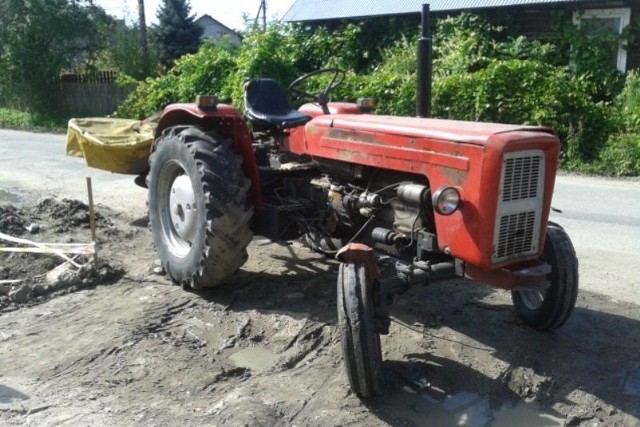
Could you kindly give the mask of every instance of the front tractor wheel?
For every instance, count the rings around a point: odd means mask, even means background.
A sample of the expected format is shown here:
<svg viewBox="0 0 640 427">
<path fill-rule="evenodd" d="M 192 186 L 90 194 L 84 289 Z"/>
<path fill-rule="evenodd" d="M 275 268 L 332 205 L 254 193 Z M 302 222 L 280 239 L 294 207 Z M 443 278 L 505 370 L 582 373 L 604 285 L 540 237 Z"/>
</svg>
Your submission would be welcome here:
<svg viewBox="0 0 640 427">
<path fill-rule="evenodd" d="M 516 314 L 528 325 L 539 330 L 553 330 L 563 325 L 570 315 L 575 305 L 578 291 L 578 261 L 574 248 L 568 235 L 563 228 L 557 224 L 550 222 L 547 228 L 545 244 L 541 260 L 551 265 L 551 271 L 547 276 L 550 286 L 544 290 L 512 291 L 512 298 Z"/>
<path fill-rule="evenodd" d="M 338 319 L 343 359 L 351 390 L 362 398 L 372 397 L 379 392 L 382 361 L 380 338 L 375 322 L 375 306 L 380 303 L 379 294 L 380 289 L 379 282 L 372 280 L 367 273 L 364 264 L 360 263 L 350 262 L 340 264 L 337 287 Z"/>
<path fill-rule="evenodd" d="M 150 171 L 148 177 L 148 196 L 149 218 L 154 241 L 163 266 L 173 281 L 182 285 L 194 288 L 212 287 L 223 283 L 247 261 L 246 248 L 252 237 L 249 227 L 252 209 L 247 203 L 247 193 L 251 183 L 244 175 L 241 156 L 234 153 L 232 141 L 190 126 L 176 126 L 164 130 L 156 145 L 156 149 L 150 158 Z"/>
</svg>

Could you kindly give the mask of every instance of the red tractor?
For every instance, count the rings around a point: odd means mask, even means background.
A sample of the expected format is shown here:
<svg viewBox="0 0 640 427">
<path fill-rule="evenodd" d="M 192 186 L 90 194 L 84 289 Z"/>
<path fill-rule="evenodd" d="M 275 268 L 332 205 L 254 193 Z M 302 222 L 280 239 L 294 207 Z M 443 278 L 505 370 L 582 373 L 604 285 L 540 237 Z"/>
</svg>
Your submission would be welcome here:
<svg viewBox="0 0 640 427">
<path fill-rule="evenodd" d="M 578 286 L 578 263 L 570 239 L 561 227 L 548 221 L 560 148 L 559 140 L 550 129 L 539 127 L 374 115 L 367 101 L 357 103 L 329 102 L 331 92 L 345 77 L 343 70 L 325 69 L 299 77 L 289 88 L 290 93 L 313 100 L 296 110 L 291 108 L 286 92 L 272 79 L 254 79 L 245 84 L 245 118 L 237 108 L 216 102 L 214 97 L 200 97 L 196 103 L 166 106 L 158 125 L 147 177 L 150 225 L 162 264 L 173 281 L 192 288 L 213 287 L 227 281 L 247 261 L 247 246 L 255 233 L 276 240 L 303 238 L 315 250 L 340 259 L 337 292 L 338 319 L 345 365 L 352 391 L 365 398 L 378 391 L 381 362 L 380 335 L 388 332 L 390 297 L 414 284 L 461 276 L 511 292 L 516 314 L 530 326 L 544 331 L 560 327 L 568 318 L 576 302 Z M 430 42 L 424 33 L 419 50 L 419 77 L 428 84 L 428 62 Z M 322 74 L 329 83 L 319 92 L 306 92 L 306 83 Z M 428 85 L 419 88 L 419 116 L 428 110 Z"/>
</svg>

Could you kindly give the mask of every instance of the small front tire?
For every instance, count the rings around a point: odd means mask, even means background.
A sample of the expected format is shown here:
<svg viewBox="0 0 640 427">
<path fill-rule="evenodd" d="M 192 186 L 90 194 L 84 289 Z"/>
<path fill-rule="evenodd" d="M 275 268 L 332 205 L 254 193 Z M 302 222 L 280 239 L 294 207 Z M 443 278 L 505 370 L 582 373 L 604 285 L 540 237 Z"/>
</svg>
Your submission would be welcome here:
<svg viewBox="0 0 640 427">
<path fill-rule="evenodd" d="M 512 299 L 517 316 L 528 325 L 539 330 L 551 330 L 556 329 L 563 325 L 569 317 L 575 305 L 578 291 L 578 260 L 574 248 L 568 235 L 564 229 L 557 224 L 551 222 L 548 224 L 544 250 L 540 259 L 551 266 L 551 273 L 547 276 L 550 286 L 545 290 L 512 291 Z"/>
<path fill-rule="evenodd" d="M 362 398 L 369 398 L 374 396 L 379 392 L 382 361 L 380 337 L 375 325 L 375 306 L 379 301 L 379 282 L 372 280 L 367 273 L 364 264 L 360 263 L 349 262 L 340 264 L 337 287 L 338 322 L 340 333 L 344 365 L 352 391 Z"/>
</svg>

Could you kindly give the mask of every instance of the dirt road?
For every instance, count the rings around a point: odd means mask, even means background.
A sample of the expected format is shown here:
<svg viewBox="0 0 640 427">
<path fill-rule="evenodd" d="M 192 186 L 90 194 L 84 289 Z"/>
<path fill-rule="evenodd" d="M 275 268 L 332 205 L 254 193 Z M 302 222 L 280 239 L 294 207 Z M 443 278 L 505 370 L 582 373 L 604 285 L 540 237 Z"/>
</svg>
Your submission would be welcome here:
<svg viewBox="0 0 640 427">
<path fill-rule="evenodd" d="M 62 278 L 36 278 L 13 286 L 0 285 L 0 425 L 119 425 L 132 426 L 269 425 L 304 426 L 338 425 L 447 426 L 640 426 L 640 312 L 634 302 L 583 289 L 574 314 L 564 327 L 551 335 L 530 330 L 514 317 L 509 294 L 469 282 L 452 281 L 411 289 L 393 305 L 391 334 L 383 338 L 385 385 L 381 398 L 363 402 L 349 392 L 341 361 L 335 311 L 336 263 L 313 253 L 297 243 L 285 246 L 254 239 L 249 249 L 250 261 L 238 272 L 232 283 L 212 291 L 193 294 L 173 285 L 157 268 L 144 208 L 113 210 L 104 204 L 98 205 L 99 267 L 93 271 L 84 271 Z M 86 207 L 80 202 L 26 198 L 23 207 L 7 202 L 0 206 L 0 232 L 40 242 L 81 242 L 89 239 Z M 0 254 L 0 281 L 44 273 L 59 263 L 55 258 L 38 254 Z M 591 267 L 585 280 L 610 287 L 610 271 Z"/>
</svg>

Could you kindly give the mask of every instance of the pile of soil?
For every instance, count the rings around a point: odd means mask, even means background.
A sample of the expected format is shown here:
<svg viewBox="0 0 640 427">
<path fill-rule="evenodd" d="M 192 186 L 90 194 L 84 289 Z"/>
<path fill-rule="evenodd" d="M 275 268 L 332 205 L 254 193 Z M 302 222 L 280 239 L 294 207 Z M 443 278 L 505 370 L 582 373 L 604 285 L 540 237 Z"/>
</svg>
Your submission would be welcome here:
<svg viewBox="0 0 640 427">
<path fill-rule="evenodd" d="M 0 312 L 15 310 L 22 305 L 39 303 L 56 296 L 86 288 L 118 278 L 122 273 L 121 269 L 104 260 L 96 262 L 91 255 L 80 255 L 73 258 L 76 266 L 53 254 L 33 253 L 7 250 L 0 252 L 0 280 L 8 283 L 0 283 Z M 11 237 L 34 242 L 39 244 L 62 243 L 91 242 L 89 207 L 80 201 L 65 199 L 60 201 L 47 197 L 32 207 L 0 206 L 0 232 Z M 113 222 L 98 212 L 95 219 L 97 229 L 106 235 L 119 234 Z M 0 247 L 26 249 L 36 245 L 12 242 L 6 239 L 0 239 Z"/>
<path fill-rule="evenodd" d="M 640 311 L 636 305 L 619 302 L 598 294 L 581 292 L 574 314 L 561 329 L 551 334 L 532 331 L 514 316 L 509 293 L 459 279 L 411 289 L 393 302 L 390 335 L 382 337 L 384 384 L 380 397 L 363 401 L 350 392 L 343 368 L 336 314 L 336 281 L 338 264 L 296 243 L 281 245 L 256 238 L 249 246 L 249 261 L 228 284 L 209 291 L 189 292 L 171 283 L 157 263 L 146 218 L 134 218 L 102 207 L 98 209 L 99 264 L 78 272 L 75 281 L 51 292 L 34 291 L 42 278 L 26 280 L 32 291 L 20 304 L 4 293 L 0 298 L 0 425 L 237 425 L 498 426 L 640 426 Z M 43 242 L 88 242 L 88 208 L 80 202 L 48 199 L 32 207 L 0 207 L 0 232 Z M 60 262 L 43 254 L 0 254 L 0 279 L 38 276 Z"/>
</svg>

